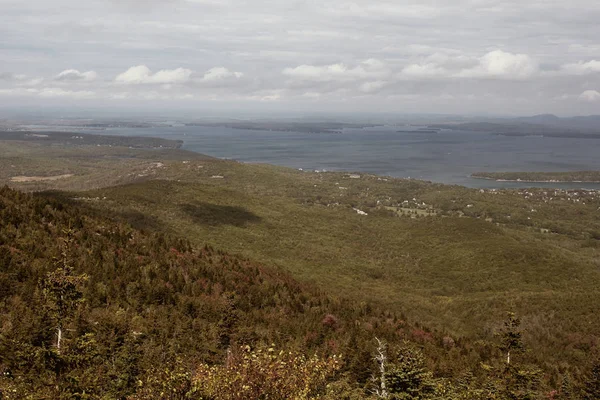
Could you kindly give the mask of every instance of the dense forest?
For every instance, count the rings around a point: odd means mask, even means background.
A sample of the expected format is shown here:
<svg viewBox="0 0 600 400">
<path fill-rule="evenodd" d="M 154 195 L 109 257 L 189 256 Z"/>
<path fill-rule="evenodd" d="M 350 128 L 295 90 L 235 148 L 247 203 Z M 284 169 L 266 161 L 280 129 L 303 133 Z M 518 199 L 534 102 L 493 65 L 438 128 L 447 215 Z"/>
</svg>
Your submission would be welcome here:
<svg viewBox="0 0 600 400">
<path fill-rule="evenodd" d="M 453 337 L 369 304 L 335 297 L 295 280 L 282 271 L 207 246 L 195 248 L 186 240 L 150 230 L 140 231 L 117 219 L 102 215 L 52 193 L 26 194 L 6 187 L 0 192 L 0 399 L 48 398 L 81 399 L 109 398 L 150 399 L 158 398 L 235 399 L 267 398 L 274 399 L 327 399 L 398 398 L 474 399 L 597 398 L 600 388 L 600 367 L 589 353 L 589 365 L 566 368 L 553 375 L 532 364 L 518 316 L 510 313 L 492 340 Z"/>
</svg>

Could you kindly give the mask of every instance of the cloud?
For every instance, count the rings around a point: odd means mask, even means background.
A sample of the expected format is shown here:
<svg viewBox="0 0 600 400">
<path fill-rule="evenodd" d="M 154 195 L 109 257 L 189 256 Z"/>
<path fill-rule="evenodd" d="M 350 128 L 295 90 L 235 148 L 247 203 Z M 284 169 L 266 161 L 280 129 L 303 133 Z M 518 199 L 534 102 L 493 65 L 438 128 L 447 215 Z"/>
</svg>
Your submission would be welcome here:
<svg viewBox="0 0 600 400">
<path fill-rule="evenodd" d="M 170 84 L 183 83 L 189 81 L 191 76 L 193 72 L 191 70 L 183 68 L 179 68 L 172 70 L 161 70 L 152 76 L 151 77 L 151 83 Z"/>
<path fill-rule="evenodd" d="M 279 89 L 275 90 L 262 90 L 258 92 L 249 97 L 253 100 L 263 102 L 273 102 L 279 100 L 283 97 L 283 91 Z"/>
<path fill-rule="evenodd" d="M 292 68 L 285 68 L 282 73 L 287 76 L 300 80 L 322 81 L 326 81 L 340 79 L 348 76 L 347 72 L 348 68 L 343 64 L 335 64 L 323 66 L 316 66 L 303 64 Z"/>
<path fill-rule="evenodd" d="M 464 69 L 455 76 L 465 78 L 488 78 L 511 79 L 525 79 L 531 77 L 538 72 L 538 65 L 531 57 L 525 54 L 515 54 L 499 50 L 495 50 L 486 54 L 479 59 L 478 65 L 471 68 Z"/>
<path fill-rule="evenodd" d="M 417 81 L 428 80 L 437 80 L 461 78 L 466 79 L 488 79 L 523 80 L 534 77 L 539 71 L 538 63 L 526 54 L 516 54 L 499 50 L 495 50 L 478 57 L 472 57 L 451 49 L 437 49 L 426 46 L 411 45 L 408 50 L 418 55 L 421 61 L 405 65 L 396 77 L 402 81 L 411 80 Z M 425 55 L 426 50 L 435 51 Z"/>
<path fill-rule="evenodd" d="M 403 68 L 401 72 L 401 76 L 411 78 L 428 78 L 441 77 L 449 75 L 449 71 L 435 63 L 428 63 L 424 64 L 412 64 L 407 66 Z"/>
<path fill-rule="evenodd" d="M 57 75 L 54 79 L 57 81 L 85 81 L 90 82 L 96 80 L 98 74 L 94 71 L 81 72 L 75 69 L 69 69 L 63 71 Z"/>
<path fill-rule="evenodd" d="M 0 81 L 11 83 L 20 86 L 36 86 L 42 83 L 45 80 L 42 78 L 31 78 L 24 74 L 0 73 Z"/>
<path fill-rule="evenodd" d="M 418 20 L 429 19 L 440 16 L 442 12 L 441 7 L 437 7 L 433 5 L 426 5 L 418 2 L 415 4 L 410 4 L 410 2 L 404 2 L 404 4 L 399 4 L 395 2 L 380 1 L 376 2 L 368 1 L 361 2 L 359 1 L 337 4 L 336 8 L 329 5 L 328 11 L 339 16 L 340 14 L 354 17 L 379 19 L 384 18 L 414 19 Z"/>
<path fill-rule="evenodd" d="M 417 55 L 428 56 L 435 54 L 456 55 L 460 55 L 463 53 L 458 49 L 439 47 L 422 44 L 414 44 L 414 43 L 407 46 L 403 49 L 405 51 L 409 54 Z"/>
<path fill-rule="evenodd" d="M 586 90 L 579 96 L 579 100 L 580 100 L 588 102 L 595 102 L 600 101 L 600 92 L 595 90 Z"/>
<path fill-rule="evenodd" d="M 524 80 L 535 76 L 539 71 L 538 63 L 526 54 L 516 54 L 499 50 L 489 52 L 480 57 L 471 57 L 451 49 L 436 50 L 427 46 L 419 46 L 411 45 L 408 50 L 417 54 L 422 61 L 409 64 L 403 67 L 397 77 L 401 80 L 421 80 L 462 78 L 467 79 L 489 79 Z M 427 54 L 422 53 L 428 49 L 435 52 Z"/>
<path fill-rule="evenodd" d="M 359 90 L 364 93 L 373 93 L 378 91 L 382 89 L 387 86 L 388 83 L 384 81 L 369 81 L 371 82 L 366 82 L 360 85 Z"/>
<path fill-rule="evenodd" d="M 0 73 L 0 89 L 28 93 L 28 89 L 42 90 L 45 86 L 96 92 L 97 103 L 112 104 L 111 98 L 126 96 L 130 99 L 154 98 L 168 108 L 169 102 L 185 94 L 195 95 L 195 101 L 214 100 L 224 108 L 227 101 L 271 99 L 282 103 L 305 102 L 319 111 L 343 106 L 345 110 L 398 110 L 398 105 L 388 99 L 393 94 L 403 98 L 402 109 L 437 112 L 449 111 L 538 112 L 571 113 L 596 112 L 598 103 L 578 101 L 579 94 L 590 87 L 598 90 L 600 44 L 589 38 L 600 37 L 600 4 L 589 0 L 572 0 L 573 8 L 558 0 L 457 0 L 453 1 L 415 0 L 325 0 L 316 8 L 313 2 L 206 0 L 111 0 L 1 1 L 0 34 L 11 45 L 0 48 L 1 70 L 15 73 Z M 435 100 L 446 94 L 460 100 L 472 94 L 472 102 Z M 82 95 L 49 91 L 45 94 L 58 99 Z M 512 100 L 516 98 L 530 99 L 526 109 Z M 572 97 L 559 102 L 554 98 L 568 92 Z M 3 97 L 0 107 L 10 103 L 9 97 Z M 94 80 L 88 72 L 98 73 Z"/>
<path fill-rule="evenodd" d="M 304 81 L 324 82 L 331 81 L 351 81 L 356 80 L 382 78 L 387 76 L 390 72 L 385 63 L 376 59 L 368 59 L 353 67 L 349 67 L 343 63 L 317 66 L 304 64 L 293 68 L 289 67 L 282 70 L 282 74 L 295 80 Z"/>
<path fill-rule="evenodd" d="M 170 70 L 168 69 L 161 70 L 153 74 L 151 70 L 146 65 L 140 65 L 129 68 L 127 71 L 118 75 L 115 79 L 116 83 L 127 84 L 173 84 L 184 83 L 190 81 L 193 71 L 189 69 L 179 68 Z"/>
<path fill-rule="evenodd" d="M 230 94 L 242 91 L 247 90 L 248 85 L 252 83 L 252 79 L 247 79 L 242 72 L 232 71 L 224 67 L 213 67 L 208 70 L 202 75 L 194 78 L 192 82 L 194 86 L 200 88 L 206 93 L 210 92 L 214 93 L 218 90 L 222 97 L 226 92 Z"/>
<path fill-rule="evenodd" d="M 25 86 L 32 87 L 37 86 L 44 82 L 44 78 L 32 78 L 30 79 L 25 77 L 25 78 L 17 80 L 16 84 L 20 86 Z"/>
<path fill-rule="evenodd" d="M 168 90 L 172 89 L 173 85 L 180 84 L 220 84 L 225 81 L 236 80 L 242 78 L 244 74 L 240 72 L 232 71 L 224 67 L 213 67 L 200 76 L 190 69 L 183 68 L 171 69 L 166 69 L 153 73 L 146 65 L 133 66 L 123 73 L 119 74 L 115 79 L 116 83 L 127 84 L 160 84 L 163 89 Z"/>
<path fill-rule="evenodd" d="M 600 61 L 594 60 L 586 62 L 581 61 L 577 63 L 573 63 L 567 64 L 561 66 L 561 71 L 565 74 L 578 75 L 582 75 L 594 73 L 600 73 Z"/>
<path fill-rule="evenodd" d="M 220 81 L 225 79 L 236 78 L 241 78 L 244 74 L 240 72 L 234 72 L 230 71 L 226 68 L 222 67 L 215 67 L 208 70 L 202 77 L 202 81 L 207 82 L 211 82 Z"/>
<path fill-rule="evenodd" d="M 321 97 L 322 95 L 321 93 L 317 92 L 306 92 L 301 95 L 302 98 L 313 99 L 317 99 Z"/>
<path fill-rule="evenodd" d="M 80 99 L 91 98 L 95 97 L 96 93 L 92 91 L 74 91 L 66 90 L 59 88 L 42 88 L 37 94 L 41 97 L 51 98 L 58 97 L 64 97 Z"/>
<path fill-rule="evenodd" d="M 127 92 L 118 92 L 110 95 L 108 96 L 112 99 L 119 100 L 127 99 L 132 96 L 131 95 L 131 94 Z"/>
<path fill-rule="evenodd" d="M 11 89 L 0 89 L 0 95 L 9 96 L 26 96 L 35 94 L 39 93 L 37 89 L 14 88 L 9 88 Z"/>
</svg>

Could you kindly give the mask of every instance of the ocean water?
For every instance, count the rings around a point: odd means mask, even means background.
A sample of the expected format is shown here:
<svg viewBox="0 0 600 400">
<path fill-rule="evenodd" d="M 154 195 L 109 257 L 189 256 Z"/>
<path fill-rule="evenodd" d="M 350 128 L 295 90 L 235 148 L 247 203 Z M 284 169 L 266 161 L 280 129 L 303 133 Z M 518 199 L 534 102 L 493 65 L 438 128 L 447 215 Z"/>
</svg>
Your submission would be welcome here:
<svg viewBox="0 0 600 400">
<path fill-rule="evenodd" d="M 123 135 L 152 136 L 183 140 L 185 149 L 221 158 L 227 158 L 250 163 L 267 163 L 307 170 L 346 171 L 356 171 L 398 177 L 406 177 L 442 183 L 478 188 L 536 187 L 600 189 L 600 184 L 590 183 L 548 183 L 502 182 L 470 178 L 471 173 L 482 171 L 561 171 L 600 170 L 600 139 L 552 138 L 535 136 L 521 137 L 511 137 L 475 132 L 445 130 L 438 133 L 422 133 L 406 132 L 414 127 L 383 126 L 361 129 L 346 129 L 339 133 L 305 133 L 235 129 L 222 127 L 182 126 L 178 127 L 137 128 L 119 128 L 109 129 L 97 133 Z"/>
</svg>

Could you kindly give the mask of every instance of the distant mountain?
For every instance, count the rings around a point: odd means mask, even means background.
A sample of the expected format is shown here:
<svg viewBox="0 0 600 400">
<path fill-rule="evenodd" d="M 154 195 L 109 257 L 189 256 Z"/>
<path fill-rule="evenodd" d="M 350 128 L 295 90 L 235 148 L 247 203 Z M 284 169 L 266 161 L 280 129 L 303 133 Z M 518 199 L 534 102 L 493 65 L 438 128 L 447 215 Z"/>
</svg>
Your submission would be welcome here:
<svg viewBox="0 0 600 400">
<path fill-rule="evenodd" d="M 522 117 L 516 118 L 513 120 L 524 123 L 537 124 L 556 124 L 561 122 L 561 118 L 555 115 L 551 114 L 542 114 L 526 117 Z"/>
</svg>

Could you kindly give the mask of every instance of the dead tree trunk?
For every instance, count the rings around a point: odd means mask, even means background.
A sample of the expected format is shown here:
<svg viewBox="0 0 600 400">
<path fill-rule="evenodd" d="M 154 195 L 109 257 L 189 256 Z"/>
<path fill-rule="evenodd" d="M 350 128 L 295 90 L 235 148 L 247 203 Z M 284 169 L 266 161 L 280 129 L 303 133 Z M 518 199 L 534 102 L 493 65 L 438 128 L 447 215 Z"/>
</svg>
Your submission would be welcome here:
<svg viewBox="0 0 600 400">
<path fill-rule="evenodd" d="M 60 355 L 61 349 L 62 334 L 62 330 L 61 326 L 58 326 L 57 329 L 57 342 L 56 347 L 57 351 Z"/>
<path fill-rule="evenodd" d="M 389 396 L 386 385 L 386 373 L 385 371 L 387 358 L 386 351 L 386 344 L 378 338 L 375 338 L 378 344 L 376 352 L 375 359 L 378 363 L 380 375 L 378 384 L 377 385 L 373 392 L 378 398 L 387 399 Z M 373 381 L 377 382 L 377 378 L 373 377 Z"/>
</svg>

